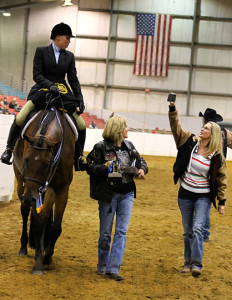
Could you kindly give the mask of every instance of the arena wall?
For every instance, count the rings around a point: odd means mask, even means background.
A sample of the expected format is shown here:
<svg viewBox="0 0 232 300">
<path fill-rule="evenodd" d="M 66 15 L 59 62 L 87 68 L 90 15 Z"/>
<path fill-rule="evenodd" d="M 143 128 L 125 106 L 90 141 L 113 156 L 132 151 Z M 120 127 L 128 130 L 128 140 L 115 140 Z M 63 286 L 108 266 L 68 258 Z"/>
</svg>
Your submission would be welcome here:
<svg viewBox="0 0 232 300">
<path fill-rule="evenodd" d="M 11 165 L 6 165 L 0 162 L 0 201 L 7 201 L 11 200 L 13 191 L 14 191 L 14 177 L 13 166 Z M 14 118 L 13 115 L 4 115 L 0 114 L 0 154 L 4 151 L 6 144 L 8 134 L 9 130 Z"/>
</svg>

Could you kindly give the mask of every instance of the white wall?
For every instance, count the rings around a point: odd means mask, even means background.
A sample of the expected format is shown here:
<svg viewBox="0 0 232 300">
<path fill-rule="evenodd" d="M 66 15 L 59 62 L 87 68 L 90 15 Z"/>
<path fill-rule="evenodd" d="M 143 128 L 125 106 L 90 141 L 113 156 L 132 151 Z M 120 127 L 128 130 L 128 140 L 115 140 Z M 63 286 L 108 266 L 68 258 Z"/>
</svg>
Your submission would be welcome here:
<svg viewBox="0 0 232 300">
<path fill-rule="evenodd" d="M 145 155 L 162 156 L 166 156 L 175 157 L 177 153 L 176 146 L 172 134 L 155 134 L 147 133 L 129 132 L 128 139 L 133 143 L 140 154 Z M 98 142 L 102 140 L 102 134 L 103 130 L 97 129 L 87 129 L 87 137 L 86 142 L 85 151 L 91 151 L 94 145 Z M 232 149 L 228 149 L 227 156 L 227 160 L 232 161 Z"/>
<path fill-rule="evenodd" d="M 11 165 L 7 165 L 0 162 L 0 201 L 8 201 L 12 199 L 12 194 L 14 190 L 14 177 L 13 166 Z M 13 115 L 4 115 L 0 114 L 0 156 L 4 150 L 5 150 L 7 138 L 9 130 L 14 118 Z"/>
</svg>

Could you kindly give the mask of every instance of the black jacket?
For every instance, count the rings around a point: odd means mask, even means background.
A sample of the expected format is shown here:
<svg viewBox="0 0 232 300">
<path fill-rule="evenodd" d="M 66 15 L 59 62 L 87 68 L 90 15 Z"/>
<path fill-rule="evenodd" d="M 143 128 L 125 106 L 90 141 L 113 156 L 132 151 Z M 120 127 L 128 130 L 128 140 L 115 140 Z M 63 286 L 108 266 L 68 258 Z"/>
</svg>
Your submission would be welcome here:
<svg viewBox="0 0 232 300">
<path fill-rule="evenodd" d="M 93 150 L 88 154 L 87 161 L 89 165 L 90 185 L 90 197 L 96 200 L 110 203 L 112 199 L 113 193 L 113 187 L 107 182 L 108 174 L 108 166 L 104 165 L 107 161 L 112 161 L 114 157 L 117 157 L 116 150 L 115 146 L 114 146 L 113 142 L 104 140 L 94 145 Z M 148 173 L 148 168 L 146 163 L 144 159 L 140 156 L 139 158 L 136 158 L 136 162 L 135 166 L 139 169 L 143 169 L 146 175 L 147 171 Z M 131 163 L 134 158 L 132 155 L 132 150 L 136 150 L 135 149 L 134 145 L 128 140 L 121 142 L 125 145 L 131 159 Z M 133 181 L 135 196 L 136 198 L 136 187 L 134 181 Z"/>
<path fill-rule="evenodd" d="M 66 75 L 71 88 L 74 94 L 78 101 L 83 102 L 83 98 L 79 82 L 76 74 L 75 61 L 74 56 L 72 52 L 66 50 L 62 50 L 60 54 L 58 64 L 56 64 L 55 56 L 52 45 L 45 47 L 38 47 L 36 50 L 33 63 L 33 79 L 36 83 L 31 89 L 28 96 L 28 99 L 31 100 L 36 91 L 42 88 L 48 88 L 52 85 L 57 82 L 67 84 L 65 80 Z"/>
</svg>

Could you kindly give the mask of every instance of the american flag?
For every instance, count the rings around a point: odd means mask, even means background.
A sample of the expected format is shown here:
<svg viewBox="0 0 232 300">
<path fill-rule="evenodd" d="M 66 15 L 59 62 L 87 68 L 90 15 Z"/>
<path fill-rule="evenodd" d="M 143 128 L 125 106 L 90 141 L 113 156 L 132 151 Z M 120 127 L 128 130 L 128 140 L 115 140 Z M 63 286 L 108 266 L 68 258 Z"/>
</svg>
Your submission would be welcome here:
<svg viewBox="0 0 232 300">
<path fill-rule="evenodd" d="M 169 52 L 170 48 L 170 37 L 171 33 L 172 17 L 171 15 L 157 14 L 153 14 L 137 13 L 137 32 L 136 41 L 135 58 L 134 69 L 133 73 L 137 75 L 167 77 L 168 73 Z"/>
</svg>

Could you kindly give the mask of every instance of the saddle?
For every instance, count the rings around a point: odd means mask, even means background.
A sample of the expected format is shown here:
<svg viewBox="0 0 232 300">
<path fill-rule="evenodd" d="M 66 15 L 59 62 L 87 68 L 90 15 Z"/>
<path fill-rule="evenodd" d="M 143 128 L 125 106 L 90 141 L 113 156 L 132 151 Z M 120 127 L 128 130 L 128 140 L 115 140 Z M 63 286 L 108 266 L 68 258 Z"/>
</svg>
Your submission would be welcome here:
<svg viewBox="0 0 232 300">
<path fill-rule="evenodd" d="M 35 109 L 29 113 L 25 121 L 21 131 L 21 137 L 24 138 L 24 135 L 26 131 L 35 118 L 37 117 L 42 110 L 39 110 Z M 65 111 L 65 116 L 66 120 L 69 124 L 73 132 L 75 137 L 75 141 L 77 141 L 78 137 L 78 135 L 77 126 L 74 118 L 66 113 Z M 52 107 L 46 112 L 48 113 L 44 114 L 43 120 L 40 121 L 43 122 L 44 122 L 45 119 L 46 121 L 47 126 L 55 116 L 56 111 L 57 109 L 53 107 Z M 45 131 L 46 129 L 43 125 L 44 129 Z M 52 110 L 52 114 L 51 112 Z"/>
</svg>

